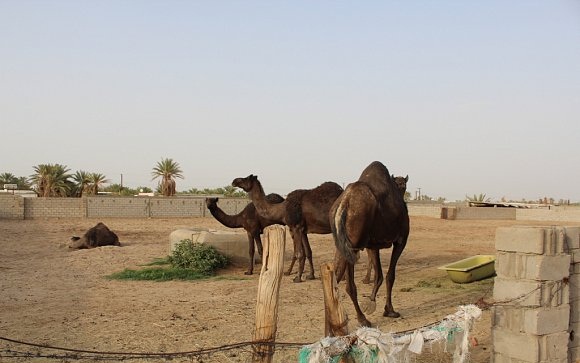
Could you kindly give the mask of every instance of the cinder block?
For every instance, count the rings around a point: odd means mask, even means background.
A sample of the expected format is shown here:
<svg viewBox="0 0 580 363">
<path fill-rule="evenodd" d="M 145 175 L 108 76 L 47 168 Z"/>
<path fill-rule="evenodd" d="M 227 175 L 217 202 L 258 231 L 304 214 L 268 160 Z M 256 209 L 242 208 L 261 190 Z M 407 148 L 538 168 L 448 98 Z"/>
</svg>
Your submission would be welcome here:
<svg viewBox="0 0 580 363">
<path fill-rule="evenodd" d="M 491 314 L 491 326 L 504 329 L 511 331 L 515 333 L 525 333 L 524 320 L 524 316 L 525 310 L 521 308 L 512 306 L 506 306 L 496 305 L 492 307 Z"/>
<path fill-rule="evenodd" d="M 567 331 L 569 326 L 570 312 L 570 307 L 567 303 L 557 307 L 545 309 L 517 309 L 524 311 L 523 328 L 525 333 L 537 335 L 547 335 Z"/>
<path fill-rule="evenodd" d="M 569 333 L 566 331 L 545 335 L 540 339 L 540 361 L 547 361 L 551 362 L 555 360 L 562 360 L 568 358 L 568 349 Z"/>
<path fill-rule="evenodd" d="M 540 337 L 521 333 L 515 333 L 504 329 L 493 327 L 492 330 L 492 341 L 494 356 L 499 352 L 504 358 L 517 359 L 527 362 L 538 362 L 540 358 Z M 500 361 L 504 362 L 505 360 Z"/>
<path fill-rule="evenodd" d="M 527 280 L 518 280 L 495 277 L 494 284 L 493 297 L 496 302 L 502 302 L 503 304 L 507 304 L 534 307 L 540 307 L 542 300 L 542 283 L 537 281 Z"/>
<path fill-rule="evenodd" d="M 526 256 L 525 261 L 526 265 L 524 271 L 524 276 L 520 277 L 527 279 L 532 279 L 546 281 L 548 280 L 557 281 L 569 276 L 569 271 L 571 256 L 566 254 L 560 254 L 556 255 L 540 256 L 541 255 Z"/>
<path fill-rule="evenodd" d="M 569 275 L 570 265 L 570 256 L 565 254 L 552 255 L 548 256 L 532 254 L 527 254 L 511 252 L 498 252 L 496 256 L 496 262 L 495 267 L 497 276 L 505 278 L 518 279 L 541 280 L 561 280 Z"/>
<path fill-rule="evenodd" d="M 580 249 L 580 227 L 563 227 L 564 230 L 566 235 L 566 243 L 567 247 L 569 250 Z"/>
<path fill-rule="evenodd" d="M 544 243 L 545 235 L 544 228 L 533 227 L 529 227 L 500 227 L 496 229 L 495 244 L 496 250 L 500 251 L 544 254 Z"/>
</svg>

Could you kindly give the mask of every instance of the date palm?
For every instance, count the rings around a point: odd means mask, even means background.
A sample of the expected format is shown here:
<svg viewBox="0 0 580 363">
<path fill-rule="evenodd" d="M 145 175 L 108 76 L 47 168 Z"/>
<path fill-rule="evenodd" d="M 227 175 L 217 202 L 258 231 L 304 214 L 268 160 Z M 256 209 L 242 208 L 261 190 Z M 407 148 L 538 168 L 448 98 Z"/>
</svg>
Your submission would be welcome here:
<svg viewBox="0 0 580 363">
<path fill-rule="evenodd" d="M 69 179 L 72 175 L 68 174 L 69 170 L 66 166 L 59 164 L 39 164 L 33 168 L 35 172 L 30 178 L 34 188 L 39 197 L 63 197 L 67 196 L 73 185 Z"/>
<path fill-rule="evenodd" d="M 175 195 L 176 191 L 176 187 L 175 178 L 183 178 L 182 171 L 180 168 L 179 164 L 170 158 L 165 158 L 158 162 L 154 168 L 152 172 L 153 180 L 161 178 L 161 180 L 159 184 L 162 195 L 167 196 L 171 196 Z"/>
<path fill-rule="evenodd" d="M 88 193 L 88 191 L 90 183 L 90 173 L 80 170 L 75 173 L 72 177 L 73 181 L 75 185 L 74 190 L 75 188 L 74 194 L 75 196 L 82 197 L 84 193 Z"/>
<path fill-rule="evenodd" d="M 97 195 L 100 188 L 101 189 L 103 185 L 104 184 L 109 183 L 109 180 L 105 178 L 107 177 L 105 175 L 98 173 L 90 173 L 89 176 L 89 181 L 88 190 L 89 194 L 93 195 Z"/>
</svg>

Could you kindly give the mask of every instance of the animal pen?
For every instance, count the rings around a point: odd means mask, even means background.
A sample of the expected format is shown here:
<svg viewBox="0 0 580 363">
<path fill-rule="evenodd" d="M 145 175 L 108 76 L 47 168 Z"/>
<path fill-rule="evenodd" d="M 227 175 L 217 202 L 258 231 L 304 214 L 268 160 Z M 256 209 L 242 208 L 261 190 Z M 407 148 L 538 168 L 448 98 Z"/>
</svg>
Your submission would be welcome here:
<svg viewBox="0 0 580 363">
<path fill-rule="evenodd" d="M 466 305 L 458 307 L 457 313 L 446 316 L 441 320 L 427 326 L 392 334 L 370 329 L 343 331 L 345 315 L 337 294 L 337 286 L 331 265 L 323 265 L 320 272 L 325 296 L 326 337 L 317 342 L 288 343 L 276 341 L 277 329 L 276 323 L 278 311 L 276 292 L 285 287 L 280 285 L 281 269 L 275 262 L 283 256 L 284 239 L 280 230 L 267 230 L 268 250 L 265 254 L 256 302 L 256 315 L 253 340 L 218 347 L 175 352 L 152 353 L 108 352 L 56 347 L 1 337 L 0 359 L 7 362 L 47 359 L 58 361 L 152 361 L 245 362 L 249 361 L 308 362 L 331 360 L 393 362 L 408 359 L 412 361 L 460 361 L 469 357 L 467 349 L 476 344 L 466 333 L 476 323 L 480 309 L 491 309 L 492 347 L 489 358 L 494 362 L 578 362 L 580 342 L 575 335 L 579 328 L 580 320 L 578 291 L 580 251 L 580 229 L 576 227 L 499 227 L 495 234 L 496 260 L 495 268 L 496 274 L 492 299 L 479 302 L 478 306 Z"/>
</svg>

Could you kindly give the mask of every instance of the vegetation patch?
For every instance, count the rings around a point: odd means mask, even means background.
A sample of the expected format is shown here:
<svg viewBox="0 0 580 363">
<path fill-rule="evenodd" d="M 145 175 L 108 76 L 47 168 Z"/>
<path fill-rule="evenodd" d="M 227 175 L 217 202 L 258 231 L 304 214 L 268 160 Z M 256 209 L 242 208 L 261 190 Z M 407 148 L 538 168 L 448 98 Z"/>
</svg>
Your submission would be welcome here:
<svg viewBox="0 0 580 363">
<path fill-rule="evenodd" d="M 191 240 L 187 239 L 181 241 L 176 245 L 172 255 L 165 258 L 158 258 L 143 266 L 156 266 L 138 270 L 126 269 L 123 271 L 108 276 L 106 278 L 124 280 L 141 280 L 158 281 L 181 280 L 194 280 L 206 278 L 214 275 L 216 270 L 227 266 L 228 262 L 227 258 L 219 253 L 215 248 L 204 244 L 194 243 Z"/>
</svg>

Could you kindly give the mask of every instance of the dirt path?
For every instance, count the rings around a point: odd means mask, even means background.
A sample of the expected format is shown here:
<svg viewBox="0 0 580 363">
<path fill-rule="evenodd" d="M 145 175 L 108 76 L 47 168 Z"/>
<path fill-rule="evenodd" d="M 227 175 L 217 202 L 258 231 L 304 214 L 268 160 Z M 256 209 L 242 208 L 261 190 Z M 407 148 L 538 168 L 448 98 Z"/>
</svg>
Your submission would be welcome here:
<svg viewBox="0 0 580 363">
<path fill-rule="evenodd" d="M 119 235 L 122 247 L 106 247 L 71 252 L 67 247 L 69 236 L 80 235 L 99 221 L 86 219 L 52 220 L 0 221 L 0 336 L 39 344 L 97 351 L 156 352 L 192 351 L 252 340 L 258 275 L 244 276 L 244 267 L 224 269 L 216 278 L 193 282 L 134 282 L 109 280 L 102 277 L 127 268 L 136 268 L 168 254 L 168 237 L 171 231 L 183 227 L 203 227 L 226 229 L 212 218 L 188 219 L 106 219 L 100 220 Z M 411 221 L 411 232 L 408 245 L 399 262 L 393 300 L 396 309 L 403 315 L 400 319 L 382 318 L 385 290 L 381 288 L 377 301 L 377 311 L 367 317 L 380 329 L 388 333 L 417 328 L 436 321 L 453 312 L 462 304 L 474 303 L 481 297 L 491 298 L 492 279 L 465 285 L 453 284 L 437 266 L 476 254 L 494 253 L 494 234 L 497 226 L 522 225 L 522 221 L 452 221 L 415 216 Z M 324 310 L 321 284 L 319 279 L 298 284 L 291 282 L 293 276 L 285 276 L 282 282 L 277 342 L 313 343 L 324 335 Z M 476 323 L 474 334 L 479 343 L 472 351 L 472 362 L 489 362 L 489 312 L 485 311 L 482 320 Z M 331 235 L 310 235 L 316 267 L 331 260 L 334 253 Z M 213 354 L 200 360 L 206 362 L 244 362 L 250 357 L 245 350 L 232 350 Z M 275 355 L 278 362 L 296 362 L 297 349 L 286 349 Z M 351 320 L 351 331 L 356 327 L 356 316 L 342 286 L 343 301 Z M 359 294 L 370 294 L 370 286 L 358 283 Z M 384 270 L 388 265 L 389 250 L 381 251 Z M 366 256 L 357 267 L 357 275 L 363 277 Z M 10 345 L 13 349 L 30 350 L 23 346 Z M 292 254 L 291 243 L 287 243 L 287 252 Z M 0 348 L 8 345 L 0 341 Z"/>
</svg>

